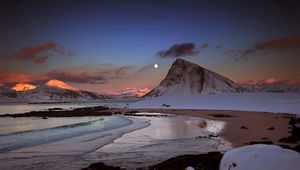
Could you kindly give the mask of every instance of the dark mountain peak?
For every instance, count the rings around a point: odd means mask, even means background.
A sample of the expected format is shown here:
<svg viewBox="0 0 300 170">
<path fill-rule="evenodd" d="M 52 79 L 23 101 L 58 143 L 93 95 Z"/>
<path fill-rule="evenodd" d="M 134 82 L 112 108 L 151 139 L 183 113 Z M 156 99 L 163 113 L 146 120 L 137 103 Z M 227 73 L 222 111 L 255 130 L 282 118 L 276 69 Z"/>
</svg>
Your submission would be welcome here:
<svg viewBox="0 0 300 170">
<path fill-rule="evenodd" d="M 160 85 L 145 95 L 147 97 L 159 96 L 164 95 L 170 95 L 203 94 L 219 93 L 232 92 L 240 92 L 244 89 L 239 85 L 235 83 L 231 80 L 225 77 L 213 72 L 198 65 L 193 63 L 179 58 L 174 61 L 165 78 L 161 81 Z"/>
</svg>

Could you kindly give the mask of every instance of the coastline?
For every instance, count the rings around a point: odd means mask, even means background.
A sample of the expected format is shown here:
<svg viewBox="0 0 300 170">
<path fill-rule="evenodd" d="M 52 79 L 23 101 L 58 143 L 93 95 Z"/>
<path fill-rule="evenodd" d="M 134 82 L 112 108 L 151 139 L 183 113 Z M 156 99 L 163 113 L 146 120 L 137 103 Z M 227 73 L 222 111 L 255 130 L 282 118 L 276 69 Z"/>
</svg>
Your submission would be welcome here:
<svg viewBox="0 0 300 170">
<path fill-rule="evenodd" d="M 232 143 L 234 147 L 244 146 L 249 144 L 249 142 L 256 141 L 272 141 L 274 144 L 281 145 L 295 146 L 295 144 L 289 143 L 284 143 L 277 141 L 280 139 L 289 135 L 290 127 L 289 122 L 291 118 L 295 118 L 298 116 L 293 114 L 281 113 L 260 112 L 246 111 L 239 111 L 217 110 L 188 109 L 160 109 L 147 108 L 143 109 L 125 109 L 115 110 L 122 113 L 131 112 L 150 112 L 166 113 L 170 114 L 190 116 L 203 118 L 212 120 L 223 121 L 227 124 L 224 130 L 220 135 Z"/>
<path fill-rule="evenodd" d="M 60 117 L 103 116 L 118 115 L 118 114 L 130 116 L 135 116 L 135 113 L 141 112 L 160 113 L 198 117 L 211 120 L 223 121 L 227 124 L 224 130 L 220 135 L 231 142 L 234 147 L 244 146 L 248 144 L 252 141 L 270 141 L 278 145 L 282 145 L 295 146 L 295 144 L 278 142 L 278 140 L 289 135 L 291 127 L 289 124 L 290 119 L 299 117 L 299 115 L 286 113 L 257 112 L 253 111 L 243 111 L 221 110 L 192 109 L 151 108 L 111 108 L 100 106 L 95 107 L 89 107 L 70 110 L 54 110 L 50 109 L 47 111 L 35 111 L 18 114 L 10 114 L 0 115 L 0 117 L 40 117 L 44 118 L 51 117 Z"/>
<path fill-rule="evenodd" d="M 234 111 L 218 110 L 182 109 L 170 109 L 166 108 L 162 109 L 144 108 L 145 109 L 119 108 L 89 107 L 87 108 L 74 109 L 73 111 L 66 111 L 58 109 L 54 110 L 27 113 L 16 115 L 3 115 L 0 117 L 42 117 L 40 118 L 55 117 L 97 116 L 108 115 L 123 115 L 128 116 L 134 119 L 140 117 L 151 118 L 166 117 L 162 115 L 151 114 L 147 116 L 147 113 L 163 113 L 183 117 L 187 116 L 196 119 L 202 119 L 225 122 L 226 124 L 225 129 L 219 134 L 217 138 L 213 137 L 206 137 L 195 140 L 167 140 L 167 143 L 153 143 L 149 146 L 163 146 L 163 148 L 171 144 L 177 147 L 181 144 L 179 148 L 184 148 L 185 145 L 194 146 L 198 146 L 200 141 L 210 141 L 209 144 L 221 146 L 220 138 L 224 139 L 236 147 L 252 144 L 256 142 L 261 143 L 266 142 L 290 148 L 295 147 L 299 143 L 291 143 L 279 142 L 280 139 L 290 135 L 291 125 L 289 125 L 290 119 L 297 117 L 297 115 L 287 114 L 259 112 Z M 74 169 L 76 167 L 86 167 L 92 163 L 101 161 L 114 166 L 119 165 L 102 158 L 105 156 L 113 156 L 118 160 L 118 152 L 114 154 L 102 152 L 106 148 L 113 148 L 116 142 L 120 141 L 125 136 L 129 136 L 137 132 L 133 130 L 127 133 L 113 135 L 107 137 L 110 138 L 99 146 L 99 141 L 95 143 L 94 147 L 87 152 L 83 150 L 88 149 L 83 145 L 76 145 L 76 141 L 87 141 L 108 136 L 99 135 L 92 137 L 81 136 L 76 139 L 71 139 L 64 141 L 56 142 L 43 145 L 38 145 L 30 148 L 26 148 L 15 151 L 8 157 L 2 155 L 1 161 L 7 162 L 7 164 L 12 165 L 19 163 L 19 167 L 23 165 L 22 159 L 26 159 L 27 164 L 30 168 L 30 164 L 42 161 L 46 162 L 55 160 L 58 162 L 52 165 L 54 167 L 62 166 L 64 168 Z M 164 162 L 168 162 L 167 159 L 177 159 L 187 160 L 187 158 L 195 159 L 198 157 L 205 158 L 217 156 L 219 158 L 226 149 L 217 150 L 215 146 L 210 150 L 206 150 L 201 154 L 198 152 L 193 152 L 193 149 L 186 152 L 182 150 L 173 155 L 168 156 L 164 159 L 153 160 L 148 163 L 146 167 L 159 166 Z M 123 159 L 129 155 L 131 161 L 136 154 L 129 154 L 125 153 L 119 154 Z M 148 150 L 143 150 L 139 155 L 145 154 Z M 81 148 L 82 150 L 74 150 L 71 148 Z M 55 148 L 60 145 L 62 150 Z M 206 153 L 208 152 L 218 152 L 216 153 Z M 70 166 L 68 161 L 72 162 Z M 51 169 L 51 166 L 46 168 Z M 65 145 L 69 147 L 64 148 Z M 72 152 L 67 153 L 68 150 Z M 64 158 L 68 156 L 71 158 Z M 54 152 L 48 152 L 52 150 Z"/>
</svg>

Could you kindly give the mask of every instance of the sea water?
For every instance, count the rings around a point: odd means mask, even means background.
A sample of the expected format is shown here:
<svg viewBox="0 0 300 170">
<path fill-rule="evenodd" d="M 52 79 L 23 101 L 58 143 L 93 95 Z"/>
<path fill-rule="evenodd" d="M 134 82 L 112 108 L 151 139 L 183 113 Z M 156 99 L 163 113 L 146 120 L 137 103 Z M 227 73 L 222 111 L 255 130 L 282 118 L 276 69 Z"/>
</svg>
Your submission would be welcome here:
<svg viewBox="0 0 300 170">
<path fill-rule="evenodd" d="M 113 129 L 123 127 L 131 124 L 132 121 L 121 116 L 99 116 L 97 117 L 78 117 L 56 118 L 47 118 L 49 119 L 37 118 L 0 118 L 0 152 L 4 152 L 16 149 L 47 143 L 92 133 Z"/>
</svg>

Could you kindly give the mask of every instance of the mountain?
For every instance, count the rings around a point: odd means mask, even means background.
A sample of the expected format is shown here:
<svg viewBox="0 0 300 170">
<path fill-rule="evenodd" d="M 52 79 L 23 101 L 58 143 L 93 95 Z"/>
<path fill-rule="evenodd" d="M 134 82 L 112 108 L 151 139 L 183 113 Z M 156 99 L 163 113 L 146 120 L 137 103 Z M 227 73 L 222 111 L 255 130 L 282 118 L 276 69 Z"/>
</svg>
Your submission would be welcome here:
<svg viewBox="0 0 300 170">
<path fill-rule="evenodd" d="M 57 80 L 50 80 L 43 84 L 37 84 L 21 83 L 13 85 L 12 87 L 4 85 L 0 86 L 0 102 L 25 102 L 32 103 L 55 102 L 62 102 L 83 101 L 91 101 L 99 99 L 107 99 L 111 97 L 105 95 L 101 95 L 91 92 L 80 90 L 65 83 L 61 81 Z"/>
<path fill-rule="evenodd" d="M 250 91 L 255 92 L 276 92 L 278 93 L 283 92 L 300 93 L 300 84 L 298 83 L 291 83 L 279 82 L 269 83 L 263 82 L 259 82 L 254 84 L 249 84 L 245 83 L 241 84 L 242 86 Z"/>
<path fill-rule="evenodd" d="M 198 65 L 182 59 L 177 59 L 172 65 L 167 74 L 165 78 L 160 82 L 159 86 L 155 88 L 145 95 L 144 97 L 151 97 L 167 95 L 180 95 L 201 94 L 227 93 L 230 92 L 242 92 L 246 90 L 240 85 L 227 78 L 209 70 L 202 67 Z"/>
</svg>

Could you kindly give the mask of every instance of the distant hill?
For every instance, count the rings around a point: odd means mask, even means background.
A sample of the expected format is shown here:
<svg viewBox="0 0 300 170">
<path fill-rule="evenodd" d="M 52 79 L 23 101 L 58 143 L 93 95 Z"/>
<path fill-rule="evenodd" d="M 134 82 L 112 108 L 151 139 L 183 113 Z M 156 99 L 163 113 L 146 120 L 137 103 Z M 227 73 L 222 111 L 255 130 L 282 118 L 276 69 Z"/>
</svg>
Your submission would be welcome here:
<svg viewBox="0 0 300 170">
<path fill-rule="evenodd" d="M 43 84 L 38 84 L 20 83 L 8 86 L 4 85 L 0 86 L 0 102 L 25 102 L 32 103 L 36 102 L 40 103 L 47 102 L 60 102 L 83 101 L 91 101 L 99 99 L 107 99 L 111 97 L 108 95 L 101 95 L 91 92 L 80 90 L 64 82 L 57 80 L 50 80 Z"/>
</svg>

